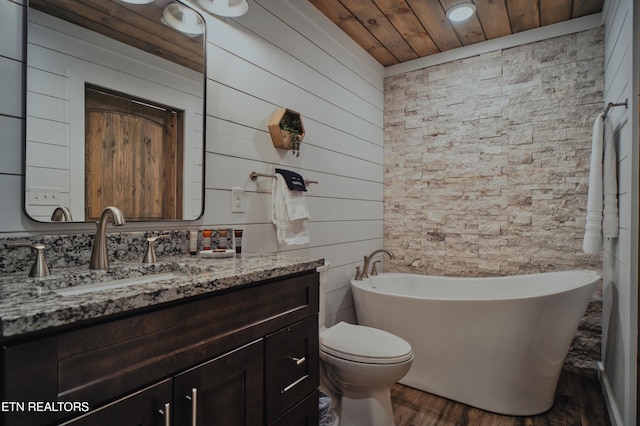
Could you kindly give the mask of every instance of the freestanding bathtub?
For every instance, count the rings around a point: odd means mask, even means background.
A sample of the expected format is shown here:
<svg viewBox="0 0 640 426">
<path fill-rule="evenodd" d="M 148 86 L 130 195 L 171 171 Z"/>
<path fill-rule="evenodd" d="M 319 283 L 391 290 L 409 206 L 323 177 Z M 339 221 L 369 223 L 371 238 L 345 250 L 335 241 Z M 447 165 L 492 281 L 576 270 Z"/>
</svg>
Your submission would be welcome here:
<svg viewBox="0 0 640 426">
<path fill-rule="evenodd" d="M 555 391 L 563 363 L 584 312 L 601 275 L 591 271 L 578 270 L 493 278 L 457 278 L 395 273 L 385 273 L 358 281 L 352 280 L 351 285 L 359 324 L 386 330 L 407 340 L 412 346 L 415 355 L 412 367 L 400 383 L 488 411 L 510 415 L 533 415 L 547 411 L 553 404 Z"/>
</svg>

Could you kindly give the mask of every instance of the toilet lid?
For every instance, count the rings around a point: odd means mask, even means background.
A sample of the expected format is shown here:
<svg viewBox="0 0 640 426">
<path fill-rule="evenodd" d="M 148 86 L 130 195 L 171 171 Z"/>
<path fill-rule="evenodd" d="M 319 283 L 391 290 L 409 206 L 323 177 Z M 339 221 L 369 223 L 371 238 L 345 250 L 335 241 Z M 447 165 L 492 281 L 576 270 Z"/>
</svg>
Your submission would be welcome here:
<svg viewBox="0 0 640 426">
<path fill-rule="evenodd" d="M 328 354 L 351 361 L 373 364 L 383 364 L 400 363 L 412 359 L 413 355 L 411 346 L 406 340 L 385 331 L 365 326 L 349 324 L 341 322 L 320 333 L 320 349 Z"/>
</svg>

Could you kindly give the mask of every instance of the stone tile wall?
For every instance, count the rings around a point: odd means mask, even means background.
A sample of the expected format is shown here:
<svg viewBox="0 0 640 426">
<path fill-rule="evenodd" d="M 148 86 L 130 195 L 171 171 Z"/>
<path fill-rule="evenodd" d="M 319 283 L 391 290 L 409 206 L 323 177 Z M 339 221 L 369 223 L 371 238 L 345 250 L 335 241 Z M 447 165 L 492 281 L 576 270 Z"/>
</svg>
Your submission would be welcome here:
<svg viewBox="0 0 640 426">
<path fill-rule="evenodd" d="M 385 270 L 442 275 L 478 276 L 507 275 L 582 268 L 601 270 L 601 256 L 582 253 L 593 118 L 603 109 L 604 67 L 604 31 L 600 28 L 482 55 L 389 77 L 385 80 L 385 107 L 384 246 L 396 254 L 396 260 L 385 263 Z M 593 300 L 569 359 L 569 367 L 594 369 L 599 357 L 601 301 L 599 292 Z"/>
</svg>

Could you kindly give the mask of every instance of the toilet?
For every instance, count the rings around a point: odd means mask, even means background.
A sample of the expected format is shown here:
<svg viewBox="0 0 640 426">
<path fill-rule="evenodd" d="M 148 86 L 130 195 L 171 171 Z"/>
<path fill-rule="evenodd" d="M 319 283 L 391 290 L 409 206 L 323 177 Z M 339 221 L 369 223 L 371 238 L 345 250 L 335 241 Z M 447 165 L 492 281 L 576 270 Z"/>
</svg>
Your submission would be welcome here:
<svg viewBox="0 0 640 426">
<path fill-rule="evenodd" d="M 412 348 L 408 342 L 401 338 L 385 331 L 369 327 L 341 322 L 329 328 L 324 327 L 326 311 L 326 291 L 329 263 L 318 268 L 320 283 L 319 334 L 321 369 L 321 387 L 339 404 L 339 426 L 394 426 L 393 414 L 390 395 L 390 385 L 398 381 L 409 371 L 413 358 Z"/>
</svg>

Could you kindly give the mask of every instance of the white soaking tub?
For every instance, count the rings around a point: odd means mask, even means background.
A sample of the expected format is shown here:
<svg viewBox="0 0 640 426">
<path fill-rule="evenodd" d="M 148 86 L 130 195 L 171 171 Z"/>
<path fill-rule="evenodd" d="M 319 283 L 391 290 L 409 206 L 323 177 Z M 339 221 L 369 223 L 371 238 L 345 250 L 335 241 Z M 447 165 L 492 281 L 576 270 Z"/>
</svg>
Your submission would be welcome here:
<svg viewBox="0 0 640 426">
<path fill-rule="evenodd" d="M 563 363 L 582 317 L 601 275 L 593 271 L 577 270 L 493 278 L 460 278 L 394 273 L 385 273 L 358 281 L 352 279 L 351 284 L 359 324 L 381 329 L 400 336 L 410 343 L 415 355 L 412 367 L 400 383 L 492 412 L 510 415 L 533 415 L 547 411 L 553 404 L 555 391 Z"/>
</svg>

